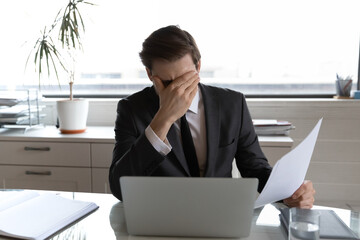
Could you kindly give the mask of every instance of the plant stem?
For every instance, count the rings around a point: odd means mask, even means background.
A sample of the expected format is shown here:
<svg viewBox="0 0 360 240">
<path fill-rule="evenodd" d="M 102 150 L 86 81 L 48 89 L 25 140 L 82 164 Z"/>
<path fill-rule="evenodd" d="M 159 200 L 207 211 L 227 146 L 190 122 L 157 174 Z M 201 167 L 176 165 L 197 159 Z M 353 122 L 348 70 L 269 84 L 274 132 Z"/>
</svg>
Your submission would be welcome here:
<svg viewBox="0 0 360 240">
<path fill-rule="evenodd" d="M 71 81 L 69 82 L 70 90 L 70 98 L 71 102 L 73 99 L 73 95 L 72 91 L 73 85 L 73 81 Z"/>
</svg>

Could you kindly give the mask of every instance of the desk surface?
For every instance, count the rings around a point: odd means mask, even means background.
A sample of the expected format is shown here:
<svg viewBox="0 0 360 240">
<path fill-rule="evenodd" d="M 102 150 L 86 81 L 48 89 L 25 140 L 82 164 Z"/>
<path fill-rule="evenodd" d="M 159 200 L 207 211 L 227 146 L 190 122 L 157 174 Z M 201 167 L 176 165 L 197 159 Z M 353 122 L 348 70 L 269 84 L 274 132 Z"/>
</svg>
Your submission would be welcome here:
<svg viewBox="0 0 360 240">
<path fill-rule="evenodd" d="M 62 192 L 55 192 L 58 194 L 66 198 L 88 201 L 92 201 L 99 205 L 99 209 L 84 219 L 69 227 L 52 238 L 53 240 L 71 239 L 80 240 L 84 239 L 89 240 L 95 240 L 103 239 L 110 240 L 114 239 L 118 240 L 139 239 L 137 240 L 152 239 L 159 239 L 159 237 L 151 237 L 131 236 L 127 235 L 122 203 L 117 200 L 116 198 L 109 194 L 80 193 Z M 280 224 L 278 216 L 279 212 L 276 208 L 282 205 L 276 204 L 267 205 L 263 208 L 255 209 L 253 219 L 251 233 L 247 240 L 273 240 L 271 239 L 277 240 L 286 239 L 284 230 Z M 348 210 L 333 208 L 331 208 L 341 217 L 343 221 L 355 231 L 359 236 L 360 232 L 360 220 L 359 213 Z M 163 237 L 162 240 L 175 239 L 194 239 L 199 240 L 199 238 L 173 238 Z M 9 238 L 4 238 L 0 237 L 0 239 L 7 239 Z M 314 207 L 317 208 L 325 208 L 323 207 Z"/>
<path fill-rule="evenodd" d="M 53 126 L 47 126 L 43 127 L 36 127 L 26 130 L 26 132 L 22 129 L 0 129 L 0 141 L 10 141 L 14 140 L 19 141 L 50 141 L 54 142 L 58 141 L 61 142 L 65 141 L 74 142 L 84 142 L 107 143 L 115 143 L 115 138 L 114 127 L 110 126 L 88 126 L 86 132 L 78 134 L 61 134 L 57 128 Z M 276 147 L 292 147 L 293 141 L 290 137 L 286 136 L 259 136 L 259 141 L 261 146 Z"/>
</svg>

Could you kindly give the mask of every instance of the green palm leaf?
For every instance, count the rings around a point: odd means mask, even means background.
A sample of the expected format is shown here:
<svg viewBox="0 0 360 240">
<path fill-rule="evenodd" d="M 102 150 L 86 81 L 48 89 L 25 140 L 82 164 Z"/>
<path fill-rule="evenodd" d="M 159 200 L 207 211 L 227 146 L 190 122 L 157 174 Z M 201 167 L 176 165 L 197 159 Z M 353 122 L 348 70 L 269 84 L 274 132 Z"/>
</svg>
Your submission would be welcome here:
<svg viewBox="0 0 360 240">
<path fill-rule="evenodd" d="M 45 26 L 43 33 L 41 31 L 41 37 L 39 37 L 26 60 L 25 66 L 25 70 L 31 55 L 34 55 L 35 72 L 38 72 L 39 82 L 39 89 L 40 87 L 40 80 L 44 70 L 46 67 L 48 78 L 53 70 L 55 74 L 60 88 L 60 82 L 58 72 L 58 67 L 61 67 L 65 72 L 70 73 L 71 71 L 67 69 L 66 59 L 62 57 L 54 42 L 51 37 L 51 33 L 56 29 L 59 29 L 57 40 L 61 43 L 63 49 L 67 50 L 72 62 L 74 58 L 69 50 L 72 48 L 75 49 L 82 49 L 81 37 L 81 33 L 85 32 L 85 27 L 83 19 L 78 8 L 78 4 L 81 3 L 91 5 L 95 5 L 95 4 L 81 0 L 69 0 L 69 1 L 64 10 L 60 9 L 48 31 Z M 58 26 L 59 22 L 62 25 Z"/>
</svg>

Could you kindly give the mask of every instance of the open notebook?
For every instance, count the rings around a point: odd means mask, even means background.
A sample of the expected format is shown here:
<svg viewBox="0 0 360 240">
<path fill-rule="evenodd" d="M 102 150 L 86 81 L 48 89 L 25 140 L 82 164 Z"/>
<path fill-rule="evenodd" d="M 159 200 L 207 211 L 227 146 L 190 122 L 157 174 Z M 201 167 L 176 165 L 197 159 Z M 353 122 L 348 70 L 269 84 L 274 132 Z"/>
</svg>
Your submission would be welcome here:
<svg viewBox="0 0 360 240">
<path fill-rule="evenodd" d="M 99 207 L 94 203 L 67 199 L 57 195 L 49 193 L 40 194 L 34 191 L 16 191 L 8 192 L 0 192 L 0 235 L 5 236 L 24 239 L 32 239 L 36 240 L 40 239 L 44 239 L 52 235 L 75 221 L 96 210 Z"/>
</svg>

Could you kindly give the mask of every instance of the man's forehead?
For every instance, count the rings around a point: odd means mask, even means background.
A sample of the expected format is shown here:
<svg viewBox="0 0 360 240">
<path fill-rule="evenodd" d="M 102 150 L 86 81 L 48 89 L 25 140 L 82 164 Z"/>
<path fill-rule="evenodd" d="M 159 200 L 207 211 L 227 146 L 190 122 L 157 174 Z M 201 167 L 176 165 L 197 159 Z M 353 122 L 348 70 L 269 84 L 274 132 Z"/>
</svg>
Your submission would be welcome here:
<svg viewBox="0 0 360 240">
<path fill-rule="evenodd" d="M 188 72 L 195 70 L 195 66 L 194 66 L 191 68 L 183 69 L 182 71 L 178 71 L 164 72 L 166 71 L 158 72 L 153 72 L 154 77 L 155 76 L 158 76 L 161 80 L 166 81 L 171 81 L 183 75 Z"/>
<path fill-rule="evenodd" d="M 185 56 L 177 60 L 171 62 L 163 60 L 154 60 L 153 65 L 152 71 L 152 75 L 156 75 L 157 76 L 162 80 L 173 80 L 178 77 L 186 73 L 196 69 L 195 65 L 192 60 L 190 55 L 185 55 Z"/>
</svg>

